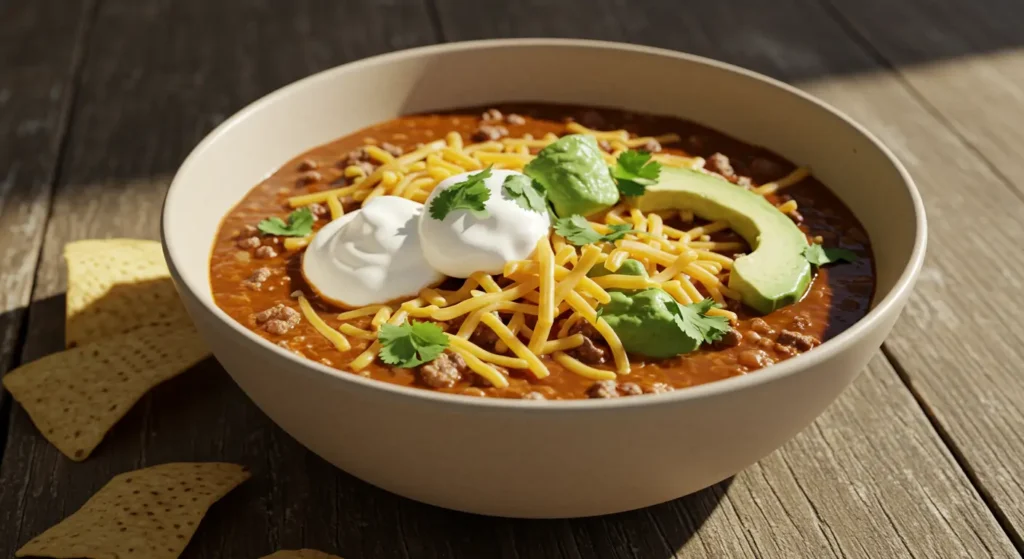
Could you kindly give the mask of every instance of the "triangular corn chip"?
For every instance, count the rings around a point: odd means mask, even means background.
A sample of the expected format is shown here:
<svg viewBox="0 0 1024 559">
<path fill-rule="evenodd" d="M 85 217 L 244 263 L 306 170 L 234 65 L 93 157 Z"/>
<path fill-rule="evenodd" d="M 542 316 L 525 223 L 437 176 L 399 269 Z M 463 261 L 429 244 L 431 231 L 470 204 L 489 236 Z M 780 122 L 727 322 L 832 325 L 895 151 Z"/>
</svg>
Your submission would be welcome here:
<svg viewBox="0 0 1024 559">
<path fill-rule="evenodd" d="M 3 385 L 24 408 L 44 436 L 69 458 L 78 461 L 84 460 L 100 442 L 113 425 L 150 389 L 186 370 L 207 355 L 208 351 L 191 325 L 170 332 L 165 326 L 151 326 L 44 357 L 13 370 L 3 378 Z"/>
<path fill-rule="evenodd" d="M 98 239 L 73 242 L 65 245 L 64 254 L 67 264 L 66 326 L 65 331 L 66 347 L 72 347 L 150 325 L 167 325 L 173 327 L 190 323 L 174 288 L 159 242 L 146 240 L 124 239 Z"/>
<path fill-rule="evenodd" d="M 15 557 L 36 556 L 59 558 L 120 559 L 139 557 L 150 559 L 173 559 L 180 556 L 210 506 L 248 478 L 250 474 L 241 466 L 225 463 L 170 463 L 121 474 L 114 477 L 71 516 L 32 539 L 15 553 Z"/>
</svg>

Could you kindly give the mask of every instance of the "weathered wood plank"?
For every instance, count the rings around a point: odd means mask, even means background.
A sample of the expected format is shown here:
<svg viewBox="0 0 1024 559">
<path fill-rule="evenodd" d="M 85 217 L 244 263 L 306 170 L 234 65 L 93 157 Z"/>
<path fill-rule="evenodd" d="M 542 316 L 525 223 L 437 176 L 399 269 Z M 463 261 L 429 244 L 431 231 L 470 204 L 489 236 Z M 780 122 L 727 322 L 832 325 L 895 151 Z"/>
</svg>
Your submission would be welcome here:
<svg viewBox="0 0 1024 559">
<path fill-rule="evenodd" d="M 423 6 L 417 2 L 237 2 L 108 0 L 100 5 L 88 51 L 64 160 L 44 243 L 22 359 L 29 360 L 62 348 L 64 277 L 60 254 L 64 243 L 78 238 L 116 236 L 157 238 L 160 206 L 170 173 L 207 131 L 233 111 L 266 92 L 315 71 L 349 60 L 434 40 Z M 212 360 L 155 391 L 126 417 L 87 463 L 69 463 L 41 438 L 21 408 L 15 405 L 9 430 L 9 454 L 0 469 L 0 556 L 7 557 L 22 543 L 71 512 L 114 474 L 148 464 L 174 460 L 234 460 L 253 466 L 256 478 L 217 506 L 189 548 L 190 556 L 221 557 L 227 549 L 233 557 L 258 557 L 273 550 L 279 535 L 318 527 L 345 530 L 349 538 L 359 538 L 363 529 L 345 508 L 329 521 L 341 491 L 332 477 L 305 487 L 316 507 L 294 500 L 290 510 L 281 509 L 281 494 L 297 495 L 306 476 L 306 453 L 277 430 L 242 394 Z M 24 35 L 39 53 L 63 40 L 40 31 L 57 20 L 53 14 L 71 8 L 66 2 L 40 2 L 38 21 L 25 21 Z M 307 519 L 306 510 L 316 510 L 317 519 Z M 370 16 L 387 10 L 388 18 Z M 28 152 L 18 151 L 21 162 Z"/>
<path fill-rule="evenodd" d="M 74 83 L 93 9 L 93 1 L 39 0 L 0 3 L 0 179 L 0 330 L 0 376 L 18 363 L 18 344 L 33 283 L 61 146 L 74 93 Z M 6 433 L 7 402 L 5 392 L 0 387 L 0 432 Z M 4 435 L 0 433 L 0 456 L 3 456 Z M 47 27 L 52 34 L 38 32 L 41 27 Z"/>
<path fill-rule="evenodd" d="M 828 4 L 857 37 L 885 63 L 891 65 L 924 102 L 934 108 L 973 149 L 978 157 L 989 163 L 1008 180 L 1009 185 L 1024 194 L 1024 163 L 1019 154 L 1024 141 L 1024 130 L 1015 125 L 1024 99 L 1024 32 L 1020 29 L 1024 16 L 1024 6 L 1014 0 L 978 0 L 970 2 L 944 2 L 940 0 L 914 0 L 894 4 L 884 1 L 848 2 L 829 0 Z"/>
<path fill-rule="evenodd" d="M 966 158 L 951 132 L 918 103 L 895 76 L 885 74 L 883 67 L 814 2 L 793 1 L 772 3 L 772 10 L 756 10 L 750 1 L 722 1 L 683 10 L 678 4 L 648 3 L 639 10 L 634 2 L 606 0 L 578 12 L 576 18 L 587 20 L 578 33 L 561 26 L 554 33 L 651 44 L 715 57 L 785 79 L 846 74 L 851 68 L 870 69 L 878 73 L 865 84 L 852 77 L 832 86 L 827 76 L 808 88 L 852 113 L 894 145 L 927 189 L 933 220 L 933 257 L 921 291 L 908 313 L 912 316 L 922 308 L 958 298 L 951 291 L 967 286 L 950 277 L 946 294 L 930 291 L 928 275 L 938 259 L 945 271 L 960 277 L 966 274 L 961 263 L 967 254 L 942 250 L 955 235 L 954 245 L 981 245 L 981 235 L 966 239 L 979 218 L 988 220 L 994 213 L 1006 227 L 1019 202 L 1007 194 L 976 158 Z M 1012 547 L 964 475 L 949 461 L 940 474 L 955 479 L 959 492 L 950 503 L 940 501 L 951 496 L 947 489 L 920 487 L 919 494 L 928 495 L 936 511 L 972 509 L 980 524 L 967 527 L 947 524 L 948 513 L 921 515 L 905 510 L 907 492 L 869 494 L 873 487 L 861 477 L 851 479 L 858 490 L 848 496 L 860 498 L 869 514 L 851 514 L 850 503 L 835 508 L 831 523 L 820 522 L 826 513 L 818 506 L 809 508 L 818 522 L 820 537 L 836 555 L 933 555 L 933 550 L 971 549 L 970 554 L 1014 554 Z M 806 461 L 787 461 L 788 449 L 755 467 L 774 477 L 752 495 L 773 491 L 779 501 L 802 495 L 804 503 L 826 500 L 819 492 L 835 492 L 835 477 L 808 470 Z M 440 18 L 447 40 L 516 34 L 516 15 L 529 7 L 494 15 L 491 9 L 469 1 L 442 1 Z M 928 373 L 937 369 L 965 384 L 972 380 L 971 368 L 955 368 L 939 363 L 957 343 L 950 338 L 938 343 L 926 339 L 935 322 L 903 320 L 891 345 L 933 354 L 928 366 L 914 369 L 913 382 L 926 377 L 939 390 L 939 380 Z M 783 555 L 795 554 L 812 534 L 789 530 L 792 539 L 780 538 L 778 522 L 789 509 L 767 514 L 769 530 L 750 537 L 756 555 L 771 555 L 772 546 Z M 989 178 L 980 202 L 963 206 L 956 189 L 967 172 Z M 870 446 L 856 456 L 865 469 L 857 473 L 877 471 L 881 462 L 899 468 L 890 451 Z M 972 423 L 987 422 L 981 398 L 961 402 L 959 414 L 981 416 Z M 903 406 L 914 407 L 912 400 L 891 369 L 886 369 L 885 390 L 903 393 Z M 896 447 L 910 437 L 907 432 L 895 433 L 891 442 L 867 429 L 858 436 Z M 830 415 L 816 425 L 824 434 L 852 428 Z M 956 226 L 941 216 L 935 226 L 936 208 L 959 208 Z M 976 307 L 966 313 L 989 322 L 1006 315 L 995 310 L 979 311 Z M 937 445 L 935 433 L 922 423 L 914 439 Z M 851 422 L 873 404 L 866 402 L 841 418 Z M 908 149 L 907 137 L 894 132 L 902 126 L 913 132 L 913 149 Z M 738 481 L 729 492 L 729 502 L 742 495 Z M 837 444 L 816 450 L 817 454 L 834 452 Z M 1020 244 L 1007 238 L 1003 251 Z M 911 528 L 902 523 L 910 519 L 922 522 Z M 776 471 L 770 466 L 781 467 L 778 458 L 784 459 L 785 470 Z M 1011 360 L 998 365 L 1009 373 Z M 962 398 L 961 393 L 947 396 L 949 402 Z M 972 430 L 972 437 L 982 436 L 980 426 Z M 526 34 L 537 30 L 525 21 Z M 890 548 L 891 542 L 902 542 L 903 548 Z M 806 518 L 792 524 L 806 528 Z M 922 479 L 913 475 L 909 487 Z M 748 515 L 754 509 L 736 507 Z M 480 24 L 487 21 L 501 21 L 495 25 Z M 605 27 L 598 22 L 614 22 Z"/>
<path fill-rule="evenodd" d="M 1024 285 L 1024 266 L 1018 257 L 1024 236 L 1020 223 L 1024 212 L 1024 132 L 1019 125 L 1024 97 L 1024 35 L 1021 30 L 1024 7 L 1018 2 L 987 0 L 976 2 L 915 1 L 890 3 L 873 0 L 862 2 L 834 2 L 838 17 L 896 71 L 915 95 L 956 132 L 932 138 L 925 129 L 886 118 L 888 126 L 880 130 L 902 154 L 914 153 L 914 167 L 928 204 L 933 246 L 917 298 L 888 346 L 938 425 L 957 448 L 964 462 L 994 506 L 1020 550 L 1024 548 L 1023 467 L 1019 458 L 1024 451 L 1024 410 L 1024 384 L 1019 365 L 1024 357 L 1024 326 L 1019 319 L 1024 304 L 1011 294 Z M 859 89 L 869 95 L 879 86 L 872 84 Z M 921 63 L 938 55 L 949 60 Z M 889 117 L 889 109 L 878 116 Z"/>
<path fill-rule="evenodd" d="M 279 547 L 313 546 L 347 557 L 752 557 L 1011 556 L 1011 547 L 885 361 L 880 358 L 812 429 L 732 482 L 668 504 L 610 517 L 559 522 L 498 520 L 445 511 L 397 498 L 350 478 L 304 450 L 270 423 L 211 361 L 158 389 L 123 421 L 87 463 L 71 465 L 43 442 L 19 409 L 12 418 L 11 441 L 21 458 L 0 468 L 0 535 L 0 556 L 8 556 L 22 542 L 76 508 L 114 473 L 146 464 L 175 460 L 237 460 L 253 467 L 254 478 L 212 509 L 185 555 L 192 557 L 255 557 Z M 54 222 L 47 230 L 37 301 L 63 291 L 59 250 L 65 240 L 96 235 L 156 236 L 155 213 L 169 173 L 208 127 L 252 97 L 314 69 L 380 50 L 433 40 L 423 12 L 413 5 L 388 3 L 389 18 L 369 18 L 370 7 L 300 2 L 253 6 L 242 2 L 124 2 L 103 6 L 83 87 L 83 112 L 73 123 L 67 171 L 60 182 Z M 798 3 L 780 1 L 766 21 L 741 3 L 719 2 L 711 12 L 638 10 L 634 3 L 578 4 L 555 21 L 543 9 L 529 12 L 508 4 L 509 14 L 486 11 L 457 25 L 448 8 L 473 16 L 476 3 L 440 5 L 441 21 L 449 39 L 462 26 L 483 34 L 501 34 L 483 22 L 500 21 L 509 34 L 562 34 L 650 41 L 655 36 L 666 46 L 702 51 L 786 77 L 796 62 L 798 76 L 871 61 L 844 41 L 821 52 L 815 43 L 842 34 L 818 12 Z M 25 357 L 35 357 L 59 347 L 61 306 L 33 305 Z M 718 47 L 722 34 L 738 39 L 760 21 L 761 42 L 742 48 Z M 20 494 L 6 490 L 14 480 L 26 489 Z M 898 87 L 883 100 L 906 94 Z M 782 45 L 765 58 L 766 45 Z"/>
</svg>

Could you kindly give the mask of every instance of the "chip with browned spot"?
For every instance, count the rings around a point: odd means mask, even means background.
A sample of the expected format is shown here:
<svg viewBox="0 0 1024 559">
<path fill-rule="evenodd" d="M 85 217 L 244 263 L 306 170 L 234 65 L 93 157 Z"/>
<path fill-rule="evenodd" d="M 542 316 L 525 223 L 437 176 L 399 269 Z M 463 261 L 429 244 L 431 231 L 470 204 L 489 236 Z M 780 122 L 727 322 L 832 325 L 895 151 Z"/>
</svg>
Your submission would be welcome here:
<svg viewBox="0 0 1024 559">
<path fill-rule="evenodd" d="M 180 556 L 210 506 L 248 478 L 250 474 L 245 467 L 228 463 L 169 463 L 117 475 L 88 500 L 81 508 L 58 524 L 32 539 L 15 553 L 15 557 L 36 556 L 58 558 L 121 559 L 127 558 L 172 559 Z"/>
<path fill-rule="evenodd" d="M 68 348 L 147 326 L 163 325 L 171 329 L 189 323 L 189 319 L 177 295 L 159 242 L 133 239 L 97 239 L 72 242 L 64 246 L 64 255 L 67 265 L 67 285 L 65 339 Z"/>
<path fill-rule="evenodd" d="M 298 550 L 281 550 L 266 556 L 260 559 L 342 559 L 341 557 L 316 550 L 308 549 L 300 549 Z"/>
<path fill-rule="evenodd" d="M 208 351 L 192 326 L 184 326 L 170 332 L 164 326 L 151 326 L 54 354 L 19 367 L 3 377 L 3 385 L 24 408 L 43 435 L 70 459 L 83 461 L 100 442 L 113 425 L 150 389 L 188 369 L 207 355 Z"/>
</svg>

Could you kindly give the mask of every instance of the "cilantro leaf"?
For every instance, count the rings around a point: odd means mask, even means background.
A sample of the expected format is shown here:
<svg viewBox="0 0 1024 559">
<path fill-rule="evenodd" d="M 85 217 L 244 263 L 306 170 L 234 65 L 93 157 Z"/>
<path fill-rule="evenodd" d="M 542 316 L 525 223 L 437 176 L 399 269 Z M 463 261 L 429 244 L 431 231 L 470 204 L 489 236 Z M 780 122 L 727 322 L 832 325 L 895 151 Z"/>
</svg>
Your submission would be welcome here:
<svg viewBox="0 0 1024 559">
<path fill-rule="evenodd" d="M 482 171 L 468 176 L 466 180 L 451 186 L 438 194 L 432 202 L 429 209 L 431 217 L 438 220 L 443 220 L 450 212 L 458 210 L 466 210 L 482 220 L 488 216 L 485 205 L 491 194 L 484 181 L 491 176 L 492 165 Z"/>
<path fill-rule="evenodd" d="M 859 258 L 853 251 L 841 248 L 825 248 L 818 244 L 812 244 L 803 251 L 804 256 L 810 264 L 821 267 L 828 264 L 837 263 L 841 261 L 850 262 L 854 262 Z"/>
<path fill-rule="evenodd" d="M 275 216 L 261 221 L 257 224 L 257 228 L 263 233 L 270 235 L 302 237 L 308 235 L 312 232 L 312 226 L 315 220 L 311 210 L 307 207 L 303 207 L 291 212 L 288 217 L 288 222 L 286 223 L 280 218 Z"/>
<path fill-rule="evenodd" d="M 382 361 L 387 364 L 410 368 L 432 361 L 442 353 L 449 343 L 448 337 L 437 324 L 430 322 L 407 322 L 400 325 L 382 324 L 378 337 L 381 347 L 379 355 Z"/>
<path fill-rule="evenodd" d="M 555 224 L 555 231 L 571 243 L 578 246 L 595 243 L 600 239 L 601 235 L 594 230 L 583 216 L 575 214 L 569 217 L 558 219 Z"/>
<path fill-rule="evenodd" d="M 580 246 L 601 242 L 613 242 L 622 238 L 629 233 L 636 232 L 627 224 L 621 224 L 609 225 L 610 232 L 604 235 L 597 232 L 584 217 L 577 213 L 569 217 L 558 219 L 555 223 L 555 231 L 573 245 Z"/>
<path fill-rule="evenodd" d="M 503 191 L 505 196 L 527 211 L 532 211 L 543 214 L 547 213 L 548 209 L 546 197 L 535 182 L 526 175 L 518 174 L 507 176 L 503 184 Z"/>
<path fill-rule="evenodd" d="M 682 331 L 695 340 L 701 343 L 711 343 L 720 339 L 731 329 L 727 317 L 717 316 L 708 316 L 707 313 L 713 308 L 720 307 L 713 299 L 708 298 L 699 302 L 687 305 L 677 305 L 678 312 L 675 317 L 675 321 Z"/>
<path fill-rule="evenodd" d="M 627 234 L 635 232 L 629 224 L 613 224 L 608 226 L 611 231 L 608 233 L 602 236 L 600 240 L 607 242 L 613 242 L 622 239 Z"/>
<path fill-rule="evenodd" d="M 619 156 L 612 170 L 612 175 L 616 180 L 620 192 L 625 196 L 639 196 L 644 194 L 646 187 L 657 183 L 662 166 L 659 162 L 651 161 L 651 153 L 641 150 L 629 150 Z"/>
</svg>

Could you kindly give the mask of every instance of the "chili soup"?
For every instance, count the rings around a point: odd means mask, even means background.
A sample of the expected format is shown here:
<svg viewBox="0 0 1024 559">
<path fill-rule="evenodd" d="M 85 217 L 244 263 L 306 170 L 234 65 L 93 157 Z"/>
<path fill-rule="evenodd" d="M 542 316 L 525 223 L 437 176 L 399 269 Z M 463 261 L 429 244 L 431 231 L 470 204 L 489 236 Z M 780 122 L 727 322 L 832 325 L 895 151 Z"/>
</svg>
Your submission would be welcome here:
<svg viewBox="0 0 1024 559">
<path fill-rule="evenodd" d="M 869 311 L 875 285 L 871 247 L 863 227 L 841 201 L 806 170 L 770 152 L 681 119 L 608 109 L 532 103 L 471 108 L 402 117 L 366 128 L 299 155 L 257 185 L 223 219 L 212 250 L 210 273 L 214 302 L 231 317 L 273 343 L 325 365 L 389 383 L 472 396 L 544 400 L 621 397 L 664 392 L 752 372 L 810 350 L 849 327 Z"/>
</svg>

